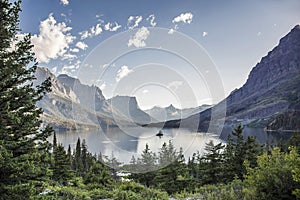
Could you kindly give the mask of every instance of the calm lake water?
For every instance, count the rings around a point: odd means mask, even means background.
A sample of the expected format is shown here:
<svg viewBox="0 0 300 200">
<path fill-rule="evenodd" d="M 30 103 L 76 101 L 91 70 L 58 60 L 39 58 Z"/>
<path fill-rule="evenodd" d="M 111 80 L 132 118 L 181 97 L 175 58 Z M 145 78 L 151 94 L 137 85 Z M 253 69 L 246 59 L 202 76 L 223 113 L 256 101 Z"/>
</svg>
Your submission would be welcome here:
<svg viewBox="0 0 300 200">
<path fill-rule="evenodd" d="M 160 129 L 154 128 L 126 128 L 126 130 L 121 130 L 117 128 L 110 128 L 107 132 L 97 131 L 70 131 L 68 132 L 56 131 L 57 138 L 58 142 L 63 144 L 67 150 L 69 143 L 74 150 L 78 137 L 82 140 L 85 139 L 88 146 L 89 151 L 93 153 L 97 153 L 101 152 L 102 154 L 110 157 L 113 156 L 123 163 L 128 163 L 132 156 L 139 157 L 141 153 L 145 148 L 146 144 L 148 144 L 150 149 L 154 152 L 158 152 L 164 142 L 168 143 L 170 139 L 178 151 L 182 147 L 186 160 L 191 156 L 198 151 L 203 154 L 205 145 L 212 139 L 215 143 L 226 140 L 227 136 L 232 130 L 231 128 L 224 128 L 221 136 L 212 134 L 197 133 L 184 129 L 163 129 L 163 136 L 160 138 L 156 135 Z M 245 128 L 244 131 L 245 136 L 251 135 L 256 137 L 260 143 L 270 142 L 277 143 L 282 138 L 286 139 L 290 136 L 285 133 L 267 133 L 262 129 Z M 52 137 L 48 139 L 52 141 Z"/>
</svg>

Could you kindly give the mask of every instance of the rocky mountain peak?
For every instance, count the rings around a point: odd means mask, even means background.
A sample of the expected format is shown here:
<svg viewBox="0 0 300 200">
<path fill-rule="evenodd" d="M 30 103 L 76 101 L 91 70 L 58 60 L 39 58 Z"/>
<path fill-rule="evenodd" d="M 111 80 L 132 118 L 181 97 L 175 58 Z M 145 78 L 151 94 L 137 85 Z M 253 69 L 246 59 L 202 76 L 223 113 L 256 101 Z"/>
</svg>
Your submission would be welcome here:
<svg viewBox="0 0 300 200">
<path fill-rule="evenodd" d="M 146 124 L 150 122 L 151 121 L 151 117 L 146 113 L 139 108 L 138 103 L 136 97 L 126 96 L 122 96 L 116 95 L 118 96 L 113 97 L 107 101 L 113 106 L 111 107 L 113 107 L 120 111 L 123 115 L 130 119 L 134 122 L 140 124 Z"/>
<path fill-rule="evenodd" d="M 165 109 L 172 110 L 176 111 L 177 109 L 172 105 L 174 104 L 171 104 Z"/>
<path fill-rule="evenodd" d="M 68 99 L 74 102 L 78 103 L 79 101 L 75 93 L 69 87 L 65 87 L 50 71 L 48 68 L 37 67 L 35 74 L 36 78 L 37 78 L 34 82 L 35 85 L 39 85 L 40 84 L 45 80 L 50 77 L 52 86 L 51 84 L 52 91 L 51 93 L 60 97 Z"/>
<path fill-rule="evenodd" d="M 93 86 L 86 85 L 81 83 L 79 79 L 72 77 L 69 76 L 65 74 L 62 74 L 58 76 L 58 80 L 64 84 L 66 86 L 72 88 L 72 89 L 75 93 L 79 99 L 81 104 L 85 107 L 89 109 L 96 110 L 100 110 L 103 106 L 103 102 L 105 101 L 105 97 L 104 97 L 102 92 L 98 87 L 93 85 Z"/>
</svg>

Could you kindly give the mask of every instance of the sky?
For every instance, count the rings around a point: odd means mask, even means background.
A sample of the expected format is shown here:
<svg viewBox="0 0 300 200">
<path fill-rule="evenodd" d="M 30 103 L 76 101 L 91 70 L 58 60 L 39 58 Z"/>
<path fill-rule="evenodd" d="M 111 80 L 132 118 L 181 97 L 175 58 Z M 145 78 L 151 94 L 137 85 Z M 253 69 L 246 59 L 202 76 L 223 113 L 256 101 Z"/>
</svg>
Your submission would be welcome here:
<svg viewBox="0 0 300 200">
<path fill-rule="evenodd" d="M 110 98 L 117 95 L 127 95 L 136 96 L 140 107 L 146 109 L 156 106 L 167 106 L 172 104 L 179 108 L 192 107 L 206 103 L 215 104 L 231 93 L 234 89 L 243 86 L 251 70 L 260 60 L 264 56 L 278 44 L 280 38 L 287 34 L 295 25 L 300 24 L 300 0 L 294 0 L 200 0 L 110 0 L 23 0 L 20 16 L 20 26 L 22 30 L 21 34 L 31 33 L 32 37 L 33 48 L 40 66 L 49 68 L 55 75 L 66 74 L 79 78 L 84 84 L 95 85 L 101 88 L 105 97 Z"/>
</svg>

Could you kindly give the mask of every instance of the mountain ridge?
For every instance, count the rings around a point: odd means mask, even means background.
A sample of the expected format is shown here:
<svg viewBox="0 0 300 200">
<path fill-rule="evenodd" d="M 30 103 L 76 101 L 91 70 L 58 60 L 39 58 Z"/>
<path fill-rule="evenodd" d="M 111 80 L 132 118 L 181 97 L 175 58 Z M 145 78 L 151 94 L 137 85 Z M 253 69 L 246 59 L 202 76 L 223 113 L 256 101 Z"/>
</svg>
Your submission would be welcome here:
<svg viewBox="0 0 300 200">
<path fill-rule="evenodd" d="M 293 104 L 299 105 L 300 99 L 300 26 L 296 25 L 286 36 L 280 39 L 279 44 L 270 51 L 266 56 L 262 57 L 261 61 L 253 67 L 245 83 L 242 87 L 231 92 L 229 96 L 213 107 L 189 117 L 181 120 L 175 120 L 166 122 L 165 127 L 177 127 L 181 124 L 188 128 L 191 124 L 199 122 L 198 127 L 198 131 L 202 131 L 206 132 L 211 124 L 210 122 L 213 111 L 221 111 L 226 103 L 226 120 L 225 124 L 230 124 L 243 122 L 248 123 L 255 120 L 264 120 L 268 123 L 275 118 L 278 114 L 283 113 L 292 108 Z M 293 102 L 291 102 L 291 97 L 293 97 Z M 262 126 L 266 127 L 267 123 Z M 216 120 L 221 120 L 220 118 Z"/>
<path fill-rule="evenodd" d="M 79 79 L 63 74 L 57 77 L 51 73 L 49 69 L 38 67 L 35 73 L 37 79 L 34 83 L 36 86 L 49 77 L 51 78 L 52 86 L 51 85 L 52 91 L 46 94 L 44 98 L 38 103 L 38 107 L 44 108 L 44 115 L 42 117 L 44 124 L 49 124 L 56 129 L 100 129 L 98 128 L 106 129 L 110 126 L 117 127 L 120 125 L 133 125 L 130 116 L 126 115 L 117 108 L 111 105 L 108 100 L 107 101 L 98 87 L 94 85 L 90 86 L 81 83 Z M 136 106 L 139 113 L 143 112 Z M 134 112 L 134 107 L 132 111 Z"/>
</svg>

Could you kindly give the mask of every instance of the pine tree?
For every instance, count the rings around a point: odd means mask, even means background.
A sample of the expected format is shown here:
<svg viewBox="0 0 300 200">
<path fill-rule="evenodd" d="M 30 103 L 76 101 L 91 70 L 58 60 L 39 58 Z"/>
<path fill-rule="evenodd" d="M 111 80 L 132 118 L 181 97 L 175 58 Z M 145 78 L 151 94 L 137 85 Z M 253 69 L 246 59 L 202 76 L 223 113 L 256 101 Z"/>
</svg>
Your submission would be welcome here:
<svg viewBox="0 0 300 200">
<path fill-rule="evenodd" d="M 178 159 L 178 153 L 176 151 L 174 146 L 170 140 L 168 145 L 165 143 L 163 144 L 161 149 L 160 150 L 158 160 L 160 167 L 164 167 L 170 164 Z"/>
<path fill-rule="evenodd" d="M 141 158 L 138 159 L 137 164 L 137 173 L 132 173 L 130 177 L 131 178 L 148 187 L 154 184 L 154 179 L 156 175 L 156 168 L 157 170 L 156 161 L 157 159 L 155 153 L 152 152 L 149 147 L 147 143 L 146 146 L 141 155 Z"/>
<path fill-rule="evenodd" d="M 228 137 L 228 142 L 224 152 L 224 163 L 222 171 L 223 175 L 223 182 L 227 183 L 233 180 L 236 175 L 239 179 L 243 179 L 246 169 L 244 165 L 244 161 L 247 160 L 249 161 L 251 167 L 255 167 L 257 164 L 256 160 L 258 155 L 262 154 L 262 148 L 254 137 L 248 137 L 245 141 L 243 134 L 243 129 L 241 125 L 238 125 L 231 134 L 233 135 Z"/>
<path fill-rule="evenodd" d="M 204 166 L 205 164 L 204 172 L 204 176 L 203 180 L 205 184 L 215 184 L 221 181 L 221 166 L 223 163 L 223 152 L 224 146 L 222 143 L 214 144 L 213 141 L 209 141 L 211 142 L 207 143 L 205 149 L 206 153 L 203 157 L 204 161 L 205 161 Z"/>
<path fill-rule="evenodd" d="M 57 141 L 56 134 L 54 131 L 53 138 L 53 152 L 57 146 Z"/>
<path fill-rule="evenodd" d="M 98 161 L 95 161 L 91 166 L 86 174 L 84 178 L 84 183 L 87 184 L 97 185 L 97 187 L 102 186 L 109 186 L 112 182 L 112 178 L 108 169 L 104 164 Z"/>
<path fill-rule="evenodd" d="M 72 160 L 73 160 L 71 147 L 72 146 L 68 145 L 67 156 L 70 167 L 72 168 Z"/>
<path fill-rule="evenodd" d="M 73 168 L 77 173 L 77 175 L 82 176 L 83 174 L 83 166 L 82 159 L 81 142 L 79 137 L 76 144 L 76 146 L 73 164 Z"/>
<path fill-rule="evenodd" d="M 88 155 L 89 157 L 88 153 L 87 146 L 85 139 L 83 139 L 81 147 L 81 157 L 83 168 L 83 173 L 87 172 L 89 167 L 88 164 Z"/>
<path fill-rule="evenodd" d="M 28 199 L 42 190 L 41 185 L 41 181 L 48 178 L 49 154 L 50 146 L 47 140 L 53 130 L 47 126 L 44 130 L 40 130 L 41 122 L 39 118 L 42 113 L 42 109 L 37 108 L 36 104 L 50 88 L 50 80 L 48 79 L 39 86 L 34 87 L 32 82 L 35 78 L 34 75 L 37 65 L 32 50 L 32 46 L 30 40 L 30 35 L 26 35 L 21 41 L 17 36 L 19 32 L 19 14 L 21 1 L 17 1 L 12 3 L 8 0 L 1 0 L 0 3 L 0 95 L 0 146 L 1 152 L 0 156 L 5 160 L 1 161 L 0 176 L 0 190 L 1 198 L 6 199 Z"/>
<path fill-rule="evenodd" d="M 117 172 L 120 167 L 121 164 L 116 157 L 115 157 L 113 152 L 112 151 L 110 158 L 109 156 L 105 156 L 105 163 L 109 168 L 111 172 L 112 176 L 112 177 L 114 180 L 118 180 L 120 178 L 117 176 Z"/>
<path fill-rule="evenodd" d="M 53 179 L 59 182 L 59 184 L 63 185 L 67 185 L 69 179 L 70 181 L 71 177 L 72 179 L 73 173 L 71 170 L 70 164 L 65 150 L 63 146 L 60 143 L 55 149 L 53 153 L 54 155 L 54 162 L 53 175 Z"/>
<path fill-rule="evenodd" d="M 182 149 L 180 152 L 177 152 L 174 146 L 170 140 L 168 145 L 164 143 L 159 153 L 159 163 L 160 167 L 162 167 L 156 174 L 156 176 L 154 180 L 154 184 L 168 192 L 170 194 L 174 194 L 172 193 L 178 192 L 183 188 L 183 184 L 181 184 L 181 183 L 184 178 L 186 173 L 184 167 L 185 169 L 184 158 L 182 153 Z M 180 178 L 182 180 L 177 180 Z"/>
</svg>

